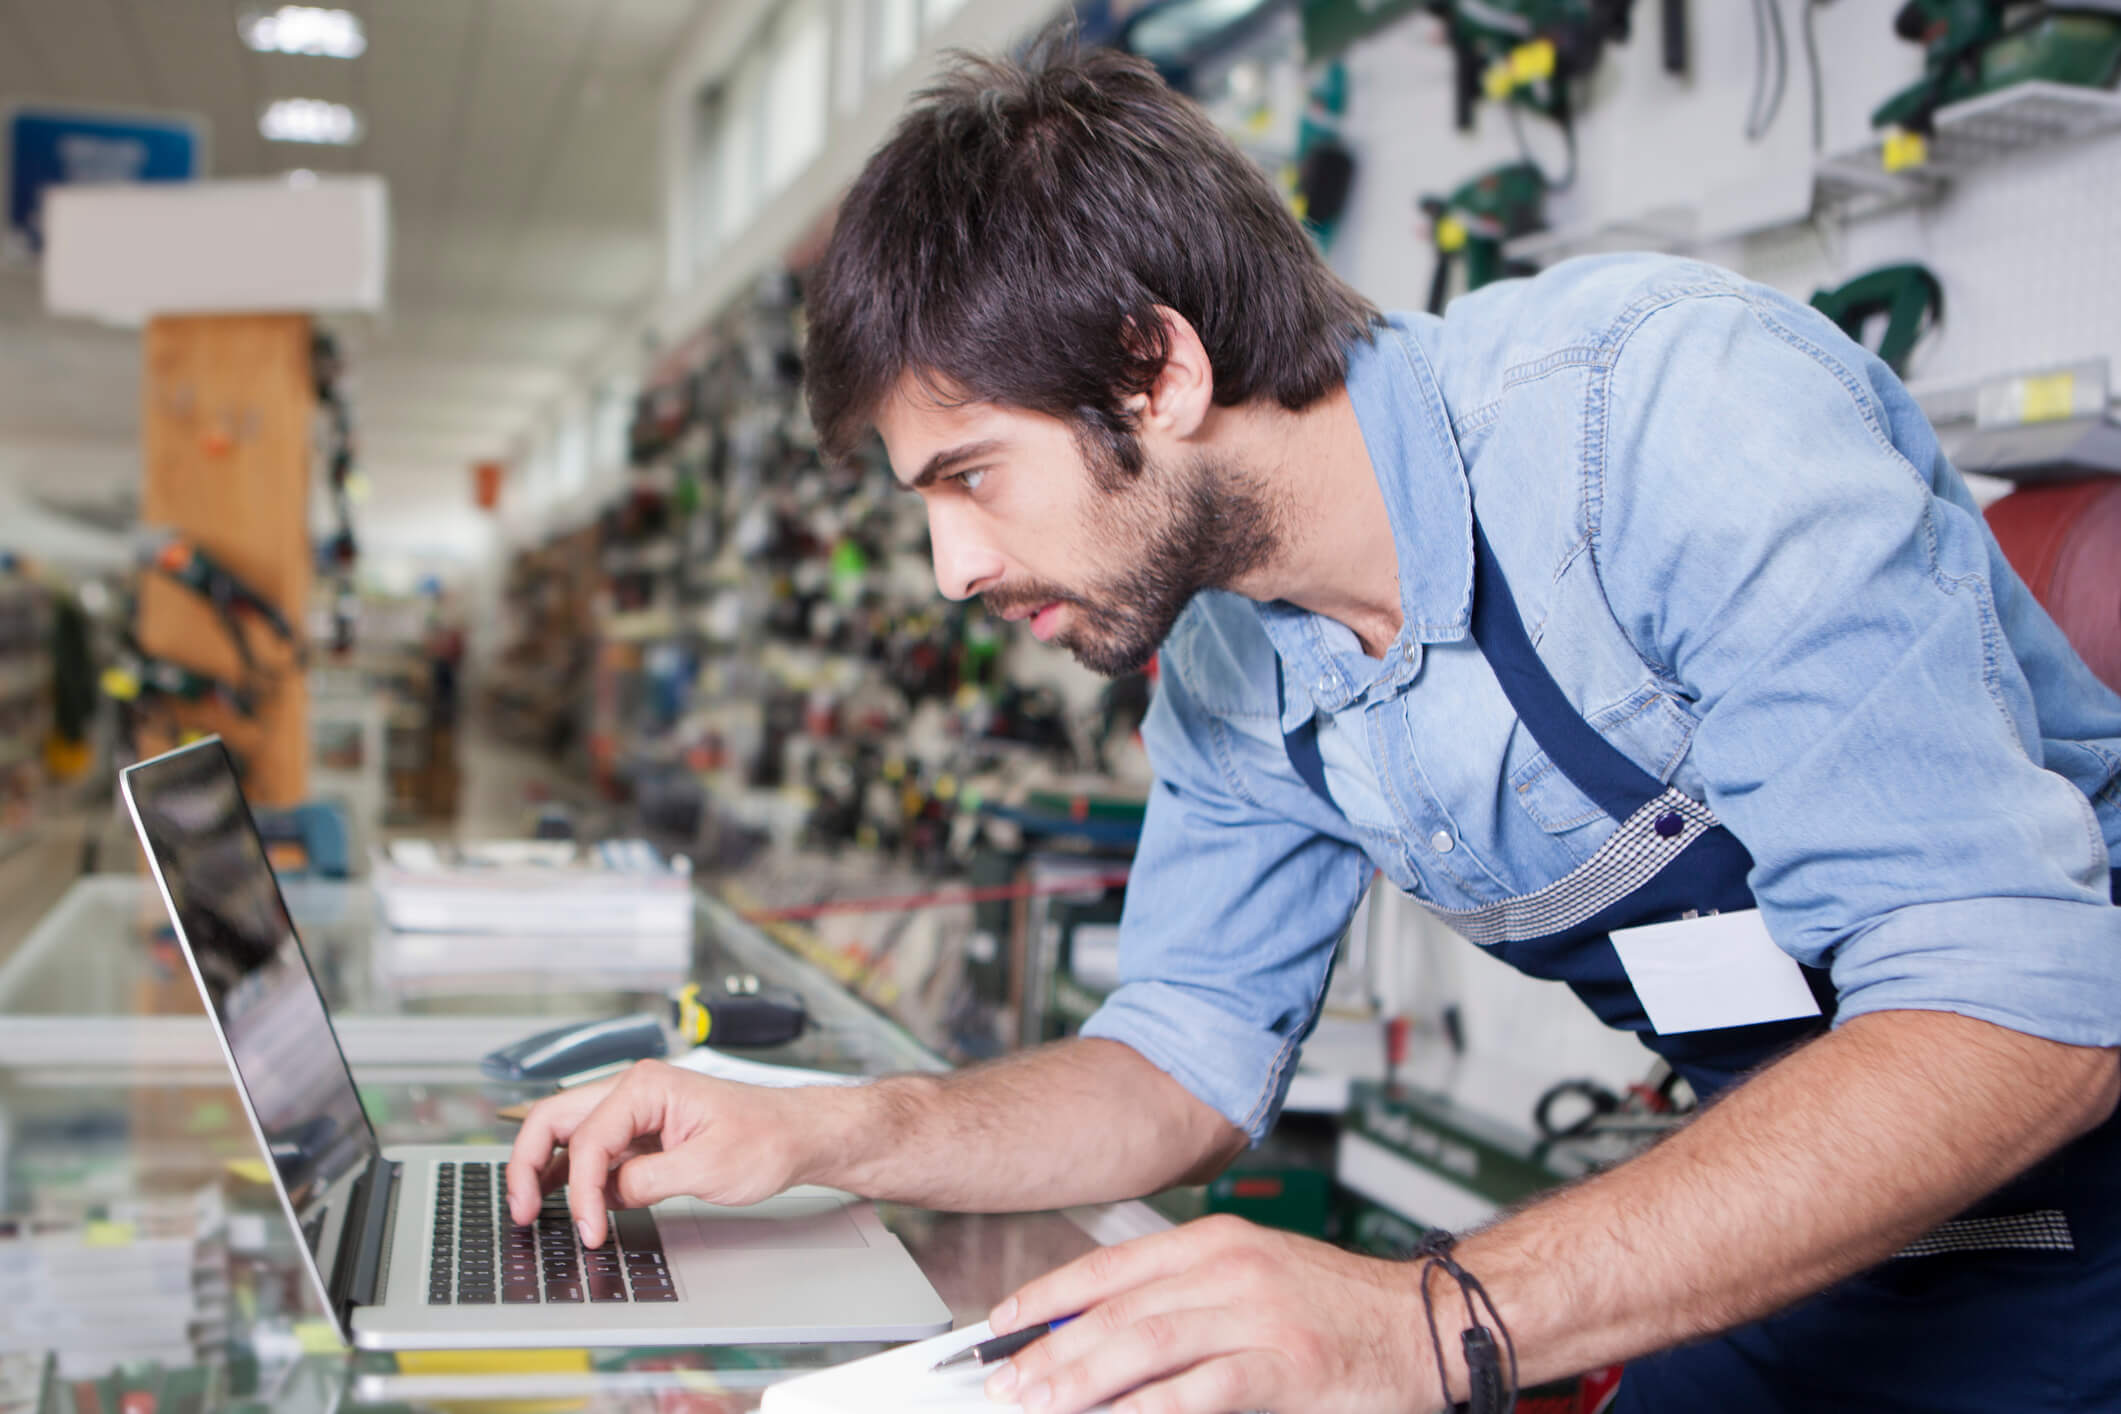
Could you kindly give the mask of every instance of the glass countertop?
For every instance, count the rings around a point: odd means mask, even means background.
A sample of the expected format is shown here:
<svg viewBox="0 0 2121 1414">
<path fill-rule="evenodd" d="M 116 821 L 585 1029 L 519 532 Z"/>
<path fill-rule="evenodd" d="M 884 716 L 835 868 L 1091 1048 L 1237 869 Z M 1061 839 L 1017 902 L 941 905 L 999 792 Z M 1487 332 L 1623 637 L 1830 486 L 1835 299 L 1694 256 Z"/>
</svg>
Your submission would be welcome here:
<svg viewBox="0 0 2121 1414">
<path fill-rule="evenodd" d="M 144 875 L 84 876 L 0 969 L 0 1219 L 21 1234 L 66 1229 L 108 1246 L 146 1240 L 170 1213 L 207 1212 L 199 1290 L 215 1345 L 226 1328 L 228 1358 L 212 1360 L 205 1391 L 165 1400 L 158 1414 L 197 1414 L 238 1405 L 275 1411 L 492 1402 L 492 1409 L 634 1410 L 644 1414 L 728 1414 L 756 1408 L 765 1386 L 791 1373 L 867 1353 L 873 1346 L 702 1347 L 631 1350 L 356 1355 L 339 1349 L 296 1264 L 294 1246 L 158 898 Z M 680 982 L 744 974 L 802 993 L 815 1024 L 800 1040 L 744 1057 L 865 1075 L 945 1066 L 908 1033 L 708 896 L 699 899 L 689 968 L 615 975 L 594 966 L 503 967 L 468 943 L 468 966 L 438 971 L 428 953 L 408 972 L 365 883 L 289 883 L 285 893 L 371 1116 L 384 1142 L 507 1142 L 514 1128 L 496 1112 L 534 1092 L 486 1081 L 476 1060 L 492 1048 L 560 1023 L 661 1007 Z M 880 1210 L 961 1323 L 976 1320 L 1019 1284 L 1097 1246 L 1168 1225 L 1143 1204 L 1126 1203 L 1054 1213 L 990 1216 L 944 1214 L 886 1205 Z M 8 1280 L 7 1243 L 0 1242 L 0 1285 Z"/>
</svg>

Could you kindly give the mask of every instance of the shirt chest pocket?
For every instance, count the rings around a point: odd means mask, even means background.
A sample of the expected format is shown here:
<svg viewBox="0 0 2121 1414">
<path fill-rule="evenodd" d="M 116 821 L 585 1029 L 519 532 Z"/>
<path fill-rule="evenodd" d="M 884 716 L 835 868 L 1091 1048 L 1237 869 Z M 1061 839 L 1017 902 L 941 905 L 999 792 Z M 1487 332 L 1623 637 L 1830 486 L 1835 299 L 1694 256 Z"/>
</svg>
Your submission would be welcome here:
<svg viewBox="0 0 2121 1414">
<path fill-rule="evenodd" d="M 1577 786 L 1519 723 L 1513 732 L 1506 761 L 1510 798 L 1535 827 L 1565 844 L 1580 859 L 1588 858 L 1617 828 L 1606 812 Z M 1694 721 L 1666 694 L 1653 685 L 1645 685 L 1621 700 L 1590 714 L 1590 725 L 1626 756 L 1658 779 L 1668 781 L 1689 747 Z"/>
</svg>

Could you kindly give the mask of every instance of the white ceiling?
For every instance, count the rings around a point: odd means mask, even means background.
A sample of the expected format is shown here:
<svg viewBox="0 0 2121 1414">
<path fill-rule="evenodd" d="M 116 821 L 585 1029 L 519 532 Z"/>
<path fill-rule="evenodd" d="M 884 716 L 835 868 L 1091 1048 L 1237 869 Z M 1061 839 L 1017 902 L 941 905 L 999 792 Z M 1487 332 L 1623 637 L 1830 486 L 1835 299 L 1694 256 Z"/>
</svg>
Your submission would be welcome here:
<svg viewBox="0 0 2121 1414">
<path fill-rule="evenodd" d="M 468 512 L 470 462 L 504 455 L 639 315 L 663 272 L 659 129 L 664 71 L 696 16 L 715 0 L 333 0 L 363 17 L 369 48 L 357 61 L 254 54 L 238 41 L 235 19 L 256 0 L 0 0 L 0 105 L 39 101 L 189 112 L 210 122 L 209 176 L 252 177 L 293 170 L 381 173 L 391 187 L 393 259 L 389 315 L 348 328 L 361 459 L 376 496 L 363 514 L 390 528 Z M 34 272 L 0 271 L 0 440 L 24 446 L 127 448 L 137 434 L 138 338 L 43 316 Z M 365 141 L 348 149 L 266 142 L 256 134 L 259 107 L 275 97 L 315 97 L 353 105 L 367 121 Z"/>
</svg>

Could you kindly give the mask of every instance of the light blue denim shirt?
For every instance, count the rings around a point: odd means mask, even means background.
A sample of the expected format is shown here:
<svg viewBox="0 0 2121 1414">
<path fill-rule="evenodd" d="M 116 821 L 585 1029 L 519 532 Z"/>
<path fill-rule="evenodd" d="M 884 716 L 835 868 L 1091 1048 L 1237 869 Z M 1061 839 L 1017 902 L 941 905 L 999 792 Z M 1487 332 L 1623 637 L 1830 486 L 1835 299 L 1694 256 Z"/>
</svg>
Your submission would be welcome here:
<svg viewBox="0 0 2121 1414">
<path fill-rule="evenodd" d="M 1335 944 L 1373 873 L 1439 908 L 1471 908 L 1548 886 L 1592 855 L 1616 826 L 1564 777 L 1522 728 L 1469 633 L 1474 505 L 1546 666 L 1585 717 L 1634 762 L 1713 808 L 1754 857 L 1750 883 L 1775 942 L 1802 962 L 1831 969 L 1842 1020 L 1882 1009 L 1948 1010 L 2071 1044 L 2121 1044 L 2121 911 L 2109 901 L 2109 866 L 2121 840 L 2121 701 L 2090 674 L 2009 567 L 1918 408 L 1892 373 L 1810 308 L 1718 269 L 1658 256 L 1589 257 L 1458 299 L 1446 317 L 1400 316 L 1352 354 L 1348 387 L 1393 525 L 1405 627 L 1380 661 L 1339 624 L 1290 605 L 1203 592 L 1163 645 L 1161 686 L 1143 731 L 1157 775 L 1121 928 L 1121 985 L 1082 1031 L 1127 1043 L 1258 1140 L 1272 1123 L 1326 985 Z M 1288 762 L 1283 733 L 1315 713 L 1336 808 L 1314 796 Z"/>
</svg>

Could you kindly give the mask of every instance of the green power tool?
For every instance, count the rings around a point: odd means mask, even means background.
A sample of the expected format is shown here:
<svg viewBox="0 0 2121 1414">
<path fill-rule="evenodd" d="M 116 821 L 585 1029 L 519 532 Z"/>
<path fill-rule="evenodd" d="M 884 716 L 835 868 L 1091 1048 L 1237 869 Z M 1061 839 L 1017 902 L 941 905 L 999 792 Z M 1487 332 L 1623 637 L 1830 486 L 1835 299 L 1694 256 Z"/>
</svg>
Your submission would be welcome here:
<svg viewBox="0 0 2121 1414">
<path fill-rule="evenodd" d="M 1899 264 L 1872 270 L 1838 287 L 1816 291 L 1810 302 L 1852 338 L 1862 343 L 1867 325 L 1882 317 L 1887 322 L 1874 352 L 1898 375 L 1904 377 L 1906 361 L 1920 337 L 1943 319 L 1944 300 L 1941 284 L 1934 273 L 1921 264 Z"/>
<path fill-rule="evenodd" d="M 1634 0 L 1429 0 L 1429 8 L 1445 21 L 1456 64 L 1456 120 L 1459 130 L 1471 129 L 1475 105 L 1483 95 L 1528 107 L 1567 127 L 1570 121 L 1569 82 L 1587 75 L 1596 67 L 1606 43 L 1628 39 Z"/>
<path fill-rule="evenodd" d="M 1462 258 L 1466 267 L 1466 288 L 1471 291 L 1502 277 L 1531 273 L 1534 267 L 1505 260 L 1502 244 L 1508 239 L 1543 229 L 1546 182 L 1538 168 L 1527 161 L 1497 166 L 1470 179 L 1446 197 L 1425 196 L 1419 204 L 1430 220 L 1435 259 L 1428 309 L 1440 315 L 1448 298 L 1452 267 Z"/>
<path fill-rule="evenodd" d="M 2051 3 L 2027 3 L 2023 0 L 1906 0 L 1894 18 L 1897 35 L 1925 47 L 1925 74 L 1920 80 L 1895 94 L 1872 114 L 1873 127 L 1922 136 L 1932 133 L 1935 114 L 1944 106 L 2032 80 L 2096 88 L 2111 87 L 2121 75 L 2121 0 L 2055 0 Z M 1898 155 L 1888 143 L 1887 166 L 1912 166 L 1924 159 L 1920 142 L 1902 145 Z"/>
</svg>

